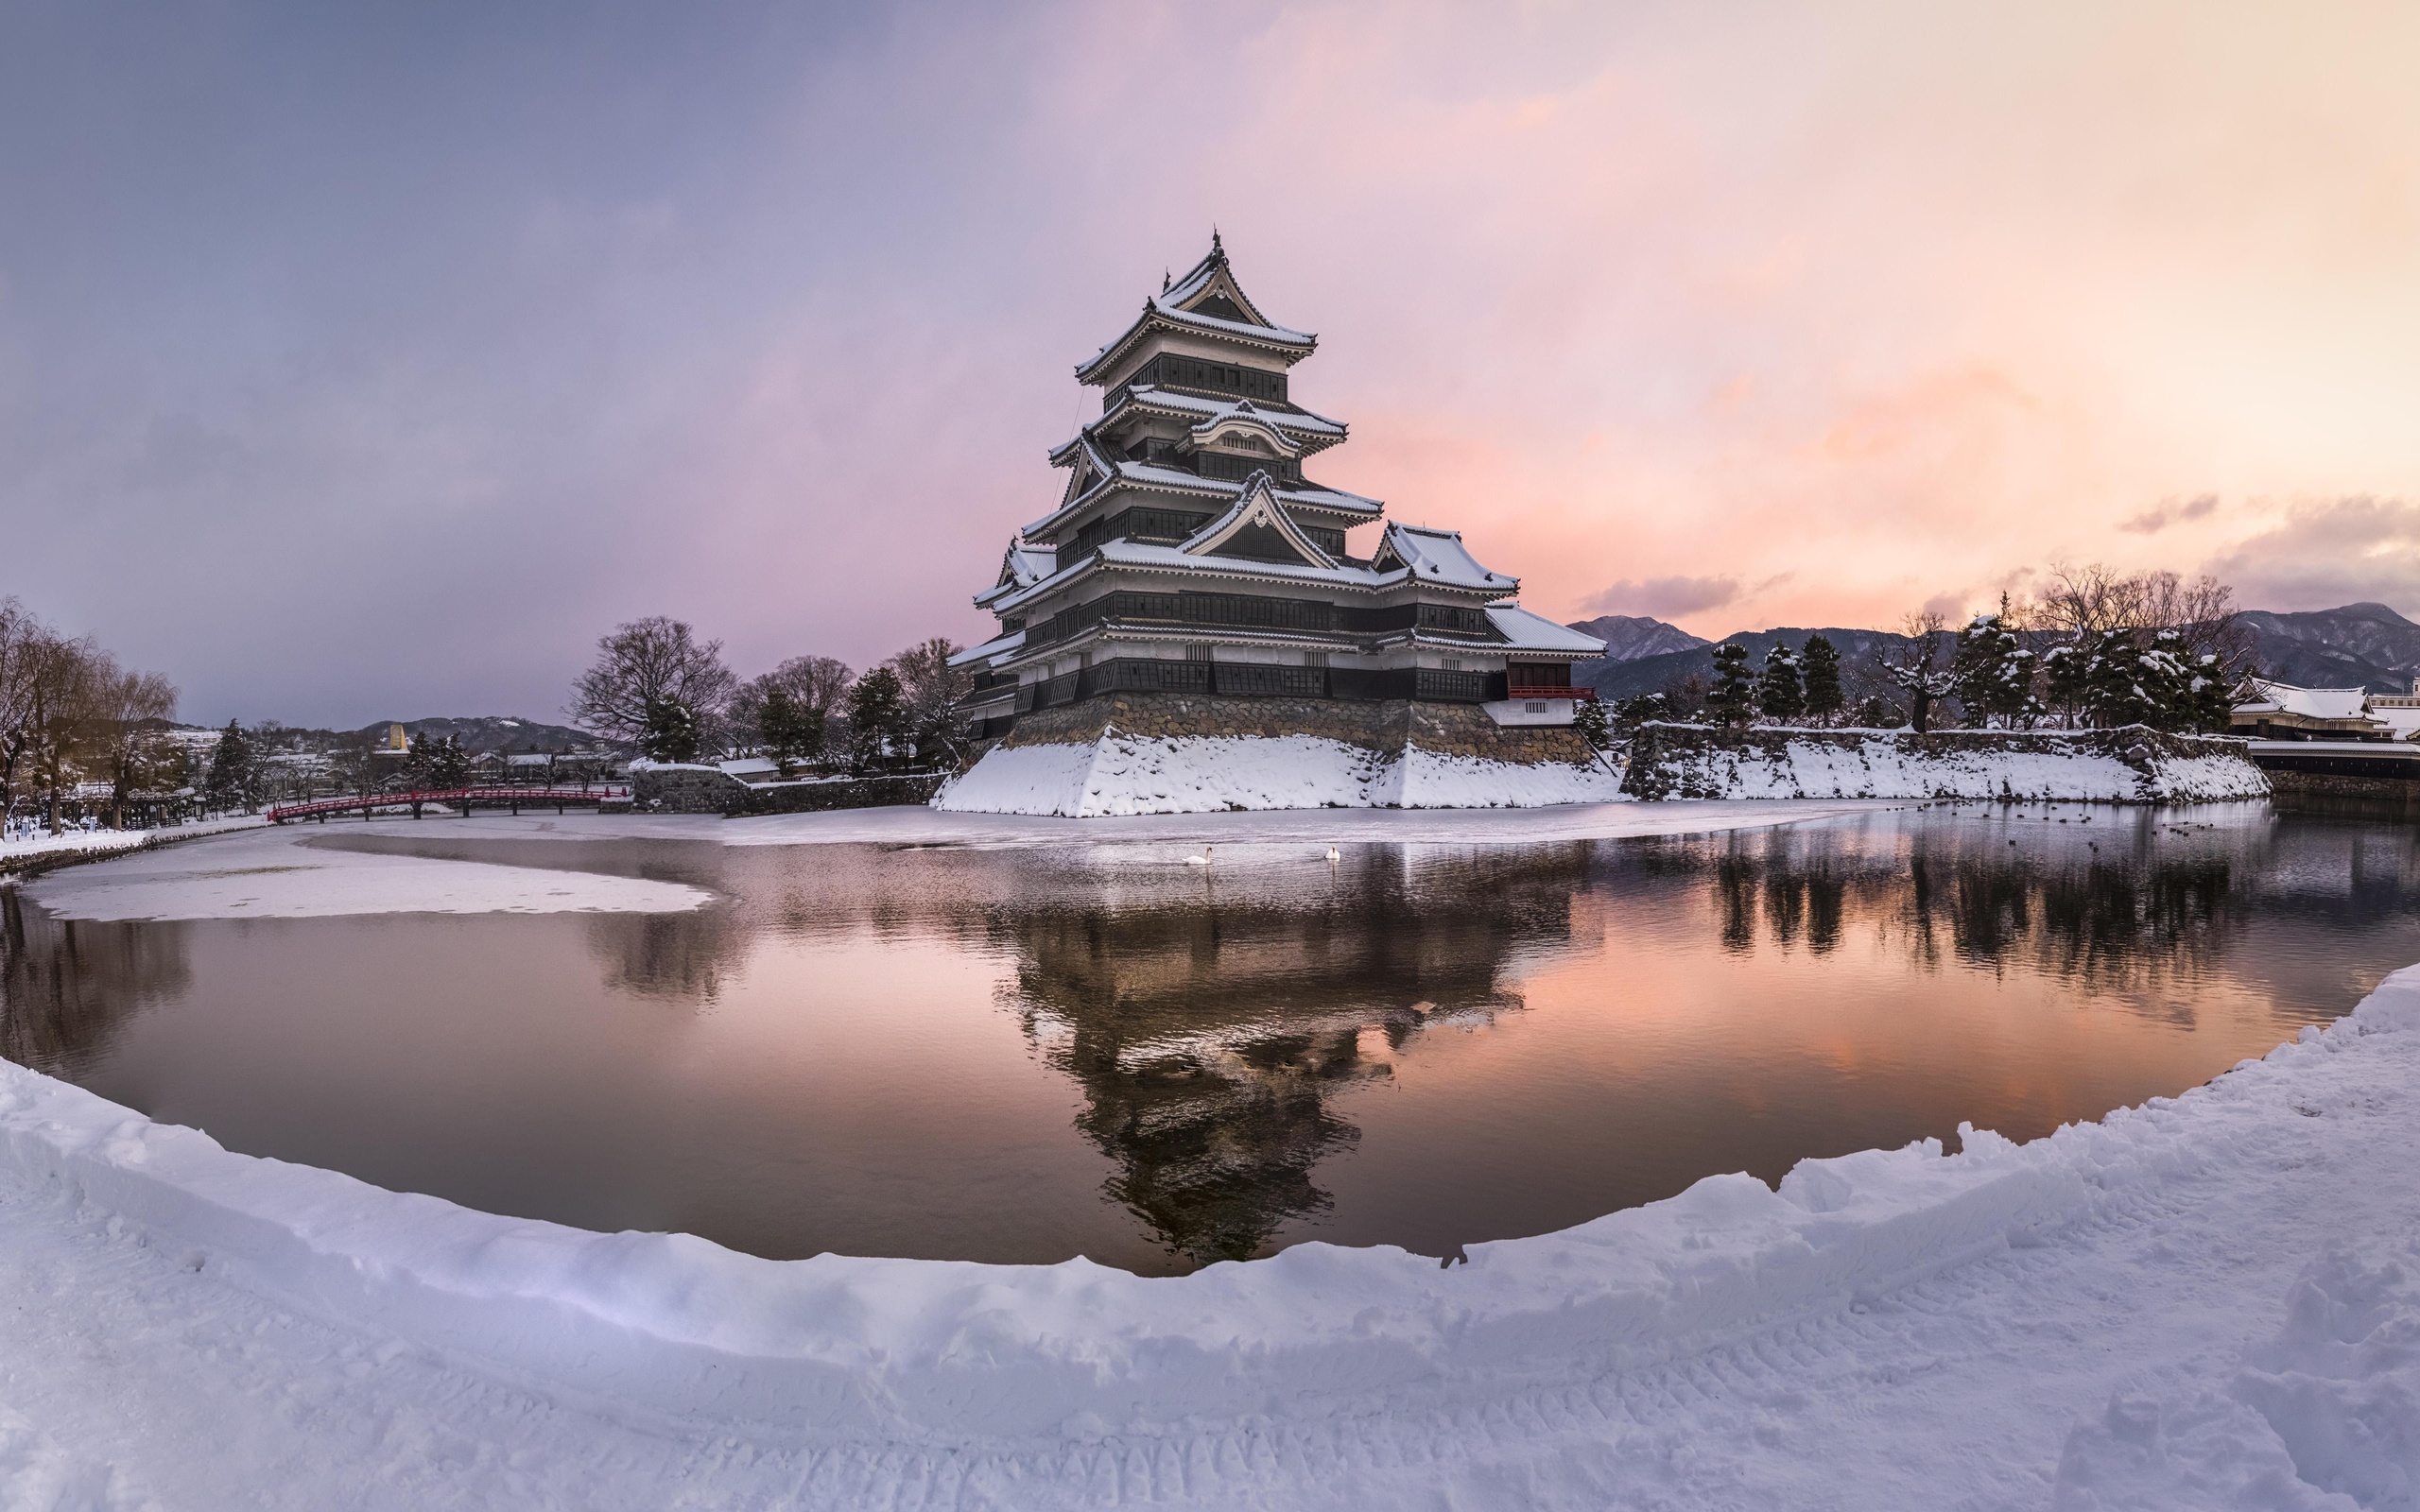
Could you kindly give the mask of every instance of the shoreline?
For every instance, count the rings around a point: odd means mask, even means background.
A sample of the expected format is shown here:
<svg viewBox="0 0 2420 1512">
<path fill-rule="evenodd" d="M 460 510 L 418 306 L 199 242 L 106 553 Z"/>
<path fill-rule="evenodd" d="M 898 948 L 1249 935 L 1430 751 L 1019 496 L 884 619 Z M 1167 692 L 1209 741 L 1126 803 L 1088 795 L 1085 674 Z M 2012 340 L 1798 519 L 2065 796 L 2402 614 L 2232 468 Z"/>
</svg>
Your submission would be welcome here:
<svg viewBox="0 0 2420 1512">
<path fill-rule="evenodd" d="M 267 827 L 261 816 L 244 816 L 239 817 L 148 831 L 99 831 L 92 834 L 137 836 L 119 844 L 46 847 L 18 850 L 0 849 L 0 887 L 69 866 L 122 859 L 177 844 Z"/>
</svg>

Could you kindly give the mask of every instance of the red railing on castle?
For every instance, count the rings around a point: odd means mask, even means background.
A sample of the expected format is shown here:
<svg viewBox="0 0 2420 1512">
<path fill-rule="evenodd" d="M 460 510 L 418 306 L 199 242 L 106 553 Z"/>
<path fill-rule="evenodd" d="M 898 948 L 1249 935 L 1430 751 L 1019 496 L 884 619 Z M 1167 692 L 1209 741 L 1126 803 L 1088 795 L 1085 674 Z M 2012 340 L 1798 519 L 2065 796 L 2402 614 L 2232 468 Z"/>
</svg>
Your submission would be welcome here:
<svg viewBox="0 0 2420 1512">
<path fill-rule="evenodd" d="M 522 806 L 564 808 L 573 805 L 629 800 L 631 793 L 626 785 L 591 784 L 583 786 L 495 786 L 395 792 L 331 798 L 273 806 L 267 811 L 267 819 L 275 823 L 358 811 L 366 815 L 377 809 L 404 808 L 419 818 L 424 805 L 441 804 L 465 812 L 472 806 L 510 807 L 516 814 Z"/>
</svg>

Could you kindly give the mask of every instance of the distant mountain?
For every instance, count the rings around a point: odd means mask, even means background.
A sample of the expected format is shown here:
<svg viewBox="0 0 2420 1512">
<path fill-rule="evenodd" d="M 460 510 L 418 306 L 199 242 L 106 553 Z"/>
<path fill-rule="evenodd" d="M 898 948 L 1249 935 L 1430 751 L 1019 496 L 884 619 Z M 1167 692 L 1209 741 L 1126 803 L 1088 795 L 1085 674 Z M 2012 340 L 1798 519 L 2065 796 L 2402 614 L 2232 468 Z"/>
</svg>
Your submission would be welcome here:
<svg viewBox="0 0 2420 1512">
<path fill-rule="evenodd" d="M 1609 614 L 1590 620 L 1571 623 L 1568 627 L 1606 642 L 1607 651 L 1603 661 L 1616 662 L 1705 647 L 1711 643 L 1652 617 Z"/>
<path fill-rule="evenodd" d="M 402 722 L 409 738 L 454 736 L 471 752 L 552 752 L 576 748 L 601 748 L 611 744 L 577 729 L 515 717 L 481 716 L 474 717 L 434 717 Z M 374 741 L 383 737 L 390 721 L 379 721 L 364 728 L 357 733 Z"/>
<path fill-rule="evenodd" d="M 2308 687 L 2361 687 L 2373 693 L 2410 693 L 2420 671 L 2420 627 L 2381 603 L 2362 602 L 2325 610 L 2284 613 L 2250 610 L 2239 617 L 2255 636 L 2255 656 L 2261 673 L 2284 682 Z"/>
<path fill-rule="evenodd" d="M 2420 675 L 2420 627 L 2381 603 L 2359 603 L 2326 610 L 2299 612 L 2244 611 L 2240 621 L 2253 635 L 2255 662 L 2262 674 L 2297 686 L 2362 688 L 2378 693 L 2410 693 Z M 1616 699 L 1656 691 L 1692 675 L 1711 679 L 1711 643 L 1700 642 L 1689 647 L 1626 659 L 1608 658 L 1573 664 L 1574 681 L 1596 687 L 1601 697 Z M 1900 698 L 1882 667 L 1910 643 L 1906 637 L 1886 631 L 1828 627 L 1822 630 L 1841 652 L 1843 690 L 1852 705 L 1871 695 Z M 1751 667 L 1761 666 L 1766 651 L 1778 640 L 1799 650 L 1815 629 L 1789 627 L 1725 637 L 1749 648 Z M 1595 621 L 1573 627 L 1602 636 Z"/>
<path fill-rule="evenodd" d="M 1777 642 L 1799 651 L 1815 633 L 1824 634 L 1841 653 L 1843 693 L 1851 705 L 1876 695 L 1896 698 L 1897 691 L 1883 670 L 1886 662 L 1910 642 L 1907 637 L 1885 631 L 1834 627 L 1783 627 L 1771 630 L 1737 633 L 1724 639 L 1749 648 L 1751 667 L 1761 667 L 1767 651 Z M 1595 687 L 1601 698 L 1616 699 L 1662 691 L 1668 684 L 1694 676 L 1712 681 L 1712 643 L 1701 641 L 1691 647 L 1624 661 L 1605 660 L 1575 662 L 1572 672 L 1574 682 Z"/>
</svg>

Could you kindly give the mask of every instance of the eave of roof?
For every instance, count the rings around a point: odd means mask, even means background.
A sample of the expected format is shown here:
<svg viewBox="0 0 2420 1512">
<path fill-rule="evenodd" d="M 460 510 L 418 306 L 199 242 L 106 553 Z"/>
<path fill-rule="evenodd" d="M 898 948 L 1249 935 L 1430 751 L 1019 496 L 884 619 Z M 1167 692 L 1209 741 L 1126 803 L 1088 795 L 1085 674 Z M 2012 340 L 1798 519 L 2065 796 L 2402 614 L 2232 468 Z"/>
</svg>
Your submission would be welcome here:
<svg viewBox="0 0 2420 1512">
<path fill-rule="evenodd" d="M 1140 385 L 1128 388 L 1126 398 L 1095 425 L 1105 423 L 1130 404 L 1217 418 L 1245 408 L 1280 429 L 1340 440 L 1348 434 L 1346 425 L 1298 406 L 1194 393 L 1160 385 Z"/>
<path fill-rule="evenodd" d="M 1091 489 L 1022 528 L 1021 534 L 1030 538 L 1046 534 L 1090 507 L 1097 499 L 1121 486 L 1212 497 L 1226 502 L 1241 495 L 1243 484 L 1121 459 Z M 1278 487 L 1273 491 L 1279 502 L 1289 507 L 1330 513 L 1364 524 L 1380 516 L 1384 509 L 1383 502 L 1330 489 Z M 1498 576 L 1492 588 L 1497 595 L 1510 592 L 1514 580 Z"/>
<path fill-rule="evenodd" d="M 1027 632 L 1022 629 L 996 637 L 978 645 L 964 649 L 949 659 L 947 664 L 952 667 L 963 666 L 1012 653 L 1023 645 Z"/>
<path fill-rule="evenodd" d="M 1375 595 L 1406 587 L 1485 598 L 1502 598 L 1501 577 L 1493 589 L 1414 576 L 1401 567 L 1383 574 L 1355 562 L 1323 569 L 1235 558 L 1191 556 L 1173 546 L 1151 545 L 1120 539 L 1103 543 L 1091 554 L 1028 589 L 991 606 L 994 612 L 1009 612 L 1062 592 L 1084 575 L 1104 568 L 1298 584 L 1319 583 L 1348 592 Z"/>
<path fill-rule="evenodd" d="M 1507 639 L 1511 649 L 1529 650 L 1579 657 L 1597 657 L 1605 654 L 1605 643 L 1520 608 L 1516 603 L 1489 604 L 1486 611 L 1491 622 Z"/>
<path fill-rule="evenodd" d="M 1409 567 L 1417 579 L 1425 583 L 1446 584 L 1491 592 L 1500 598 L 1517 591 L 1518 579 L 1509 575 L 1496 574 L 1476 560 L 1462 542 L 1459 532 L 1408 524 L 1391 521 L 1375 556 L 1383 558 L 1391 554 Z"/>
<path fill-rule="evenodd" d="M 1114 367 L 1122 354 L 1155 330 L 1212 335 L 1278 355 L 1288 367 L 1315 351 L 1317 335 L 1271 326 L 1255 326 L 1167 307 L 1156 297 L 1147 300 L 1142 312 L 1121 335 L 1101 348 L 1095 357 L 1076 366 L 1075 374 L 1082 384 L 1103 383 L 1102 373 Z"/>
</svg>

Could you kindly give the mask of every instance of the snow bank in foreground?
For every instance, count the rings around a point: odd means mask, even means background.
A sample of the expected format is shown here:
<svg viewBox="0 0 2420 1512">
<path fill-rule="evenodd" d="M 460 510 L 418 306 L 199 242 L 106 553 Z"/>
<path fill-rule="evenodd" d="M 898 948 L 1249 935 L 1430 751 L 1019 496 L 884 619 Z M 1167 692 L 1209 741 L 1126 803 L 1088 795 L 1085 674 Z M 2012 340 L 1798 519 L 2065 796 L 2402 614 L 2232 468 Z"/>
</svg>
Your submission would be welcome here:
<svg viewBox="0 0 2420 1512">
<path fill-rule="evenodd" d="M 821 1438 L 938 1445 L 1169 1434 L 1218 1421 L 1288 1419 L 1359 1400 L 1399 1415 L 1601 1376 L 1904 1287 L 1955 1265 L 2033 1246 L 2145 1194 L 2239 1169 L 2325 1108 L 2330 1076 L 2401 1086 L 2420 1068 L 2420 969 L 2392 977 L 2352 1017 L 2198 1090 L 2023 1145 L 1968 1128 L 1962 1154 L 1945 1160 L 1937 1142 L 1800 1163 L 1775 1192 L 1745 1175 L 1709 1177 L 1677 1197 L 1538 1238 L 1469 1246 L 1467 1263 L 1450 1267 L 1392 1248 L 1349 1250 L 1316 1243 L 1181 1278 L 1143 1279 L 1079 1260 L 1045 1268 L 844 1258 L 770 1263 L 684 1235 L 602 1234 L 480 1214 L 433 1198 L 389 1194 L 337 1174 L 233 1155 L 195 1129 L 153 1124 L 81 1090 L 0 1064 L 0 1173 L 116 1215 L 211 1270 L 322 1316 L 339 1316 L 519 1380 L 625 1408 Z M 2400 1356 L 2327 1355 L 2338 1386 L 2308 1386 L 2315 1343 L 2252 1361 L 2283 1385 L 2243 1389 L 2272 1423 L 2291 1416 L 2315 1435 L 2386 1391 Z M 2312 1325 L 2358 1348 L 2348 1323 Z M 2086 1436 L 2078 1463 L 2107 1459 Z"/>
<path fill-rule="evenodd" d="M 298 918 L 404 912 L 448 913 L 605 911 L 672 912 L 700 908 L 713 895 L 680 883 L 455 861 L 361 853 L 310 846 L 314 831 L 268 829 L 212 841 L 208 846 L 169 848 L 46 874 L 26 885 L 27 893 L 58 918 L 84 920 Z"/>
<path fill-rule="evenodd" d="M 2071 1433 L 2057 1470 L 2053 1505 L 2060 1512 L 2194 1512 L 2235 1507 L 2319 1512 L 2420 1506 L 2420 1261 L 2407 1240 L 2398 1251 L 2371 1262 L 2338 1251 L 2308 1265 L 2286 1298 L 2286 1320 L 2275 1335 L 2245 1349 L 2238 1366 L 2225 1383 L 2167 1396 L 2119 1390 L 2100 1417 Z"/>
<path fill-rule="evenodd" d="M 2141 730 L 2060 733 L 1746 730 L 1718 731 L 1698 727 L 1650 725 L 1640 730 L 1626 791 L 1646 798 L 1788 799 L 1826 798 L 2030 799 L 2066 801 L 2185 802 L 2264 798 L 2270 791 L 2266 776 L 2239 750 L 2223 742 L 2166 736 Z"/>
<path fill-rule="evenodd" d="M 1304 734 L 1275 737 L 1141 736 L 1110 730 L 1092 743 L 996 747 L 935 797 L 934 806 L 944 811 L 1079 817 L 1333 807 L 1460 808 L 1523 807 L 1619 800 L 1618 781 L 1611 771 L 1564 765 L 1504 763 L 1410 747 L 1393 758 L 1344 742 Z"/>
</svg>

